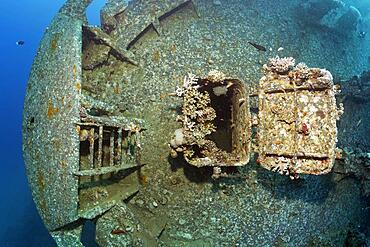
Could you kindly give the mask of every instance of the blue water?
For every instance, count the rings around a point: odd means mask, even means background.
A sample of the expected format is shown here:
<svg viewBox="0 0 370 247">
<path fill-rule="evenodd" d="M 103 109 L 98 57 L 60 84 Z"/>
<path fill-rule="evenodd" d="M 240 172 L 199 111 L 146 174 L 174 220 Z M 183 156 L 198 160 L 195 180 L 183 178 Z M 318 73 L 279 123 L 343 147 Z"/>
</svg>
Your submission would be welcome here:
<svg viewBox="0 0 370 247">
<path fill-rule="evenodd" d="M 0 163 L 1 167 L 0 178 L 0 247 L 18 247 L 33 246 L 42 247 L 55 246 L 51 238 L 37 213 L 27 182 L 22 155 L 21 138 L 22 113 L 25 90 L 31 66 L 44 31 L 65 0 L 19 0 L 2 2 L 0 10 L 0 28 L 2 32 L 0 42 L 1 51 L 0 60 L 1 65 L 0 74 L 0 122 Z M 99 24 L 99 11 L 105 0 L 95 0 L 88 10 L 88 18 L 90 23 L 95 25 Z M 16 45 L 17 40 L 24 40 L 25 44 L 21 46 Z"/>
</svg>

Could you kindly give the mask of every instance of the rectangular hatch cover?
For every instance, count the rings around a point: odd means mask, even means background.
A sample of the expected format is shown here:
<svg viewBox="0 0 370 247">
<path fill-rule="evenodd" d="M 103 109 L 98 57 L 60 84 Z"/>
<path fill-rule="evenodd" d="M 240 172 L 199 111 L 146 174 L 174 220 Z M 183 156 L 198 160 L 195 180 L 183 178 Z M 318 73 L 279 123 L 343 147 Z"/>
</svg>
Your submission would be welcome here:
<svg viewBox="0 0 370 247">
<path fill-rule="evenodd" d="M 258 163 L 268 169 L 285 175 L 296 176 L 300 173 L 309 174 L 324 174 L 330 172 L 334 163 L 337 137 L 337 130 L 336 121 L 341 111 L 337 109 L 335 97 L 336 89 L 329 71 L 316 68 L 308 68 L 302 63 L 294 67 L 294 58 L 275 58 L 270 60 L 269 65 L 264 67 L 266 75 L 260 80 L 259 97 L 259 105 L 258 148 L 259 156 Z"/>
</svg>

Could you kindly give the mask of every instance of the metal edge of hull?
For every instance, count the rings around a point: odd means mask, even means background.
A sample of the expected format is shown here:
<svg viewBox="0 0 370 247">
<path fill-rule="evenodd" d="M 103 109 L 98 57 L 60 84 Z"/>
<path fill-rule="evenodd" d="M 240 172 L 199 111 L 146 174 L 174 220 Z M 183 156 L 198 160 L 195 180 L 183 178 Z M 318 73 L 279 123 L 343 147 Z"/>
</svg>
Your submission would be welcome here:
<svg viewBox="0 0 370 247">
<path fill-rule="evenodd" d="M 68 1 L 54 19 L 45 33 L 33 64 L 27 87 L 27 91 L 24 104 L 23 123 L 23 153 L 27 174 L 33 197 L 39 212 L 48 230 L 55 230 L 78 219 L 78 178 L 72 174 L 79 168 L 79 138 L 75 125 L 79 120 L 81 81 L 82 35 L 82 25 L 85 19 L 70 15 L 66 15 L 63 10 L 71 3 L 76 4 L 76 1 Z M 86 7 L 87 1 L 79 3 Z"/>
</svg>

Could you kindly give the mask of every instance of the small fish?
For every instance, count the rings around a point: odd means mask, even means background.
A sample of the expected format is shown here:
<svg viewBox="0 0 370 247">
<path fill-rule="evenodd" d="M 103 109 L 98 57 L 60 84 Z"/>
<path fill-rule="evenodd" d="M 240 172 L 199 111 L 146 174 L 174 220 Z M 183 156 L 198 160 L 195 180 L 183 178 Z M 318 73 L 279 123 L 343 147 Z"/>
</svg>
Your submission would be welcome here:
<svg viewBox="0 0 370 247">
<path fill-rule="evenodd" d="M 25 44 L 26 43 L 22 40 L 20 40 L 16 42 L 16 45 L 21 46 Z"/>
<path fill-rule="evenodd" d="M 248 41 L 248 43 L 257 49 L 257 50 L 265 52 L 266 51 L 268 50 L 263 46 L 252 42 Z"/>
<path fill-rule="evenodd" d="M 361 119 L 357 122 L 356 127 L 359 127 L 362 122 L 362 119 Z"/>
<path fill-rule="evenodd" d="M 127 234 L 128 232 L 126 230 L 118 229 L 113 229 L 111 232 L 111 234 L 116 235 L 123 234 Z"/>
</svg>

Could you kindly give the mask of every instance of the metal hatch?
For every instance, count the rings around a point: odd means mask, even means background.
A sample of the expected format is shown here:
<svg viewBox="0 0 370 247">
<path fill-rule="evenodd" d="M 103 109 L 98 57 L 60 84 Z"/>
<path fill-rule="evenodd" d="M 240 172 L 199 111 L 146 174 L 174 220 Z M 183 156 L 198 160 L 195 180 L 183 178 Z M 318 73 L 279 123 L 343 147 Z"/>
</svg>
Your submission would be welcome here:
<svg viewBox="0 0 370 247">
<path fill-rule="evenodd" d="M 334 164 L 336 153 L 337 130 L 336 121 L 340 116 L 342 109 L 337 109 L 335 97 L 337 90 L 330 72 L 324 69 L 310 68 L 303 64 L 299 64 L 294 67 L 294 58 L 275 58 L 270 60 L 269 66 L 265 66 L 265 76 L 260 80 L 259 97 L 259 112 L 258 141 L 259 163 L 266 168 L 282 174 L 294 177 L 298 174 L 324 174 L 330 172 Z"/>
</svg>

